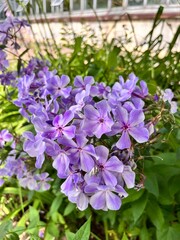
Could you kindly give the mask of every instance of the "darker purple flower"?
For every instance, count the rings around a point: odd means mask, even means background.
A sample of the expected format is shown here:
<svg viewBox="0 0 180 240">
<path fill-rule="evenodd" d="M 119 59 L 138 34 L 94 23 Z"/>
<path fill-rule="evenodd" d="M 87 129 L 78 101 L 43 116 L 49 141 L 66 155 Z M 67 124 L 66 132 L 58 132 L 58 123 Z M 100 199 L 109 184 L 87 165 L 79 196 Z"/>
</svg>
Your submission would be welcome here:
<svg viewBox="0 0 180 240">
<path fill-rule="evenodd" d="M 68 126 L 67 125 L 74 117 L 74 113 L 73 115 L 72 111 L 68 110 L 63 114 L 58 115 L 53 119 L 52 123 L 52 127 L 48 128 L 50 129 L 46 131 L 43 133 L 43 136 L 51 139 L 56 139 L 60 137 L 65 136 L 67 138 L 72 139 L 75 135 L 76 127 L 74 125 Z"/>
<path fill-rule="evenodd" d="M 74 81 L 74 85 L 75 87 L 72 92 L 74 93 L 72 94 L 76 94 L 84 90 L 85 91 L 87 96 L 90 94 L 90 90 L 92 85 L 94 82 L 94 78 L 92 76 L 88 76 L 84 77 L 84 81 L 83 78 L 80 76 L 76 76 Z"/>
<path fill-rule="evenodd" d="M 103 180 L 104 184 L 105 184 L 108 186 L 116 186 L 117 184 L 117 179 L 115 175 L 115 173 L 122 173 L 124 168 L 124 166 L 122 162 L 115 156 L 113 156 L 108 159 L 109 151 L 106 147 L 102 146 L 97 146 L 95 150 L 96 150 L 97 157 L 96 164 L 96 170 L 97 174 L 96 175 L 100 176 Z"/>
<path fill-rule="evenodd" d="M 102 135 L 111 131 L 111 128 L 114 123 L 110 115 L 110 108 L 106 100 L 103 100 L 95 104 L 96 108 L 95 108 L 91 105 L 86 105 L 84 109 L 84 113 L 85 117 L 83 129 L 86 131 L 89 136 L 95 135 L 97 138 L 101 138 Z"/>
<path fill-rule="evenodd" d="M 48 79 L 47 84 L 47 89 L 49 93 L 50 94 L 54 97 L 52 98 L 56 98 L 60 96 L 65 98 L 69 97 L 72 87 L 66 87 L 67 85 L 70 81 L 69 77 L 65 75 L 62 75 L 60 79 L 60 77 L 56 75 L 56 76 L 51 77 L 53 78 Z"/>
<path fill-rule="evenodd" d="M 86 172 L 91 171 L 94 166 L 94 161 L 93 157 L 96 157 L 96 155 L 94 147 L 92 144 L 86 144 L 88 143 L 88 139 L 84 136 L 79 134 L 75 136 L 76 141 L 71 140 L 67 139 L 61 139 L 60 143 L 69 148 L 67 152 L 70 154 L 68 158 L 72 159 L 71 163 L 75 163 L 79 164 L 79 169 L 81 169 Z"/>
<path fill-rule="evenodd" d="M 118 107 L 116 110 L 116 114 L 117 124 L 116 122 L 112 129 L 112 135 L 119 133 L 121 133 L 122 134 L 119 140 L 116 144 L 116 146 L 120 149 L 130 148 L 131 146 L 131 141 L 129 135 L 133 137 L 138 143 L 142 143 L 148 141 L 149 137 L 149 133 L 147 129 L 144 126 L 144 118 L 145 118 L 143 113 L 142 110 L 132 110 L 129 114 L 126 109 L 122 107 Z"/>
</svg>

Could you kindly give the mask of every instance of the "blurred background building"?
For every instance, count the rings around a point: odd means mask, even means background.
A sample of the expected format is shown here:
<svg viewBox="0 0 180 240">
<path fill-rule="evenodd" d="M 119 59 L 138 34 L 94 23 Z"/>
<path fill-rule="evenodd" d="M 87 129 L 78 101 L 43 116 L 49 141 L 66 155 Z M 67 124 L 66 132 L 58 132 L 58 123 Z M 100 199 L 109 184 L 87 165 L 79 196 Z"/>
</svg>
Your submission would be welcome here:
<svg viewBox="0 0 180 240">
<path fill-rule="evenodd" d="M 29 20 L 32 22 L 34 31 L 40 39 L 45 37 L 48 38 L 52 38 L 45 23 L 48 21 L 54 36 L 58 38 L 63 23 L 69 24 L 77 34 L 80 34 L 83 30 L 82 26 L 87 23 L 94 29 L 95 33 L 100 36 L 99 27 L 99 22 L 101 25 L 101 30 L 107 34 L 109 31 L 108 39 L 116 38 L 123 35 L 125 30 L 131 32 L 133 31 L 137 37 L 138 41 L 141 42 L 152 27 L 153 20 L 160 5 L 164 7 L 162 18 L 166 19 L 168 24 L 161 25 L 160 24 L 156 30 L 158 34 L 161 31 L 164 36 L 165 41 L 170 42 L 175 32 L 176 32 L 180 22 L 180 0 L 29 0 L 29 2 L 26 6 L 26 12 L 19 6 L 16 0 L 10 0 L 14 10 L 14 14 L 17 16 L 24 16 L 28 15 Z M 43 27 L 42 31 L 39 30 L 42 26 L 37 26 L 37 24 L 43 24 Z M 1 19 L 5 16 L 1 13 Z M 46 32 L 43 30 L 46 29 Z"/>
</svg>

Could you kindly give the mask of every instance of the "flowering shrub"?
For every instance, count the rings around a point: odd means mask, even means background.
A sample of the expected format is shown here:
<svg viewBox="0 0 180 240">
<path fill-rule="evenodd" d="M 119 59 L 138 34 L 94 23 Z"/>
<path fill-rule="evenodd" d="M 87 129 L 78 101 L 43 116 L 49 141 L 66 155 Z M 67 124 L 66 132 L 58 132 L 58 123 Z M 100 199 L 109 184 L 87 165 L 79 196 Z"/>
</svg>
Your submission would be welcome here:
<svg viewBox="0 0 180 240">
<path fill-rule="evenodd" d="M 156 133 L 156 126 L 164 114 L 174 114 L 177 110 L 177 104 L 172 100 L 174 96 L 171 89 L 159 90 L 155 96 L 150 95 L 145 81 L 139 81 L 138 77 L 131 73 L 126 81 L 120 76 L 118 81 L 111 86 L 96 82 L 92 76 L 76 76 L 74 82 L 66 75 L 59 76 L 56 70 L 49 70 L 50 63 L 36 58 L 31 59 L 26 67 L 21 66 L 20 71 L 16 72 L 7 71 L 9 63 L 6 57 L 6 43 L 17 50 L 19 46 L 16 40 L 16 34 L 22 26 L 29 26 L 24 20 L 20 20 L 10 17 L 0 25 L 2 49 L 0 55 L 1 84 L 6 87 L 10 85 L 18 90 L 18 96 L 14 103 L 18 108 L 21 114 L 35 129 L 31 132 L 26 130 L 21 137 L 15 138 L 7 157 L 0 165 L 1 186 L 5 179 L 15 176 L 21 186 L 30 190 L 43 191 L 47 190 L 51 187 L 50 182 L 54 180 L 44 170 L 48 161 L 57 172 L 57 178 L 64 179 L 59 190 L 68 197 L 69 201 L 75 203 L 80 210 L 85 210 L 89 203 L 95 210 L 118 210 L 121 206 L 121 199 L 128 196 L 126 188 L 136 188 L 135 177 L 137 150 L 150 144 Z M 13 142 L 13 137 L 5 128 L 0 131 L 0 147 L 3 148 L 7 142 Z M 23 149 L 19 150 L 18 144 L 23 143 Z M 152 104 L 154 107 L 152 112 Z"/>
</svg>

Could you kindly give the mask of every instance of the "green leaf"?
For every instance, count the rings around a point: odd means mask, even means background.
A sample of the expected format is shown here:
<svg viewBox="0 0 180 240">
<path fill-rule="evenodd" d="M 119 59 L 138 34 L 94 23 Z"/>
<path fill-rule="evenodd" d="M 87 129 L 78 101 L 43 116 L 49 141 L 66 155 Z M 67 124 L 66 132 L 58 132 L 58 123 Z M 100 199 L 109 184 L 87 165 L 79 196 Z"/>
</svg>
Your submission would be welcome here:
<svg viewBox="0 0 180 240">
<path fill-rule="evenodd" d="M 118 55 L 120 51 L 120 48 L 119 48 L 115 46 L 114 46 L 113 50 L 109 53 L 108 60 L 108 66 L 111 70 L 113 67 L 113 69 L 117 67 L 118 60 L 117 62 Z"/>
<path fill-rule="evenodd" d="M 76 233 L 73 239 L 74 240 L 78 240 L 82 239 L 85 240 L 89 240 L 90 234 L 91 216 L 90 218 L 89 216 L 89 219 L 85 222 L 87 223 L 84 223 L 81 227 Z"/>
<path fill-rule="evenodd" d="M 75 236 L 75 234 L 69 231 L 66 231 L 65 233 L 67 240 L 73 240 Z"/>
<path fill-rule="evenodd" d="M 9 240 L 19 240 L 19 237 L 16 233 L 12 232 L 8 234 L 7 233 L 6 239 Z"/>
<path fill-rule="evenodd" d="M 75 208 L 75 204 L 73 204 L 70 202 L 69 202 L 64 211 L 64 216 L 66 216 L 70 214 Z"/>
<path fill-rule="evenodd" d="M 3 239 L 6 235 L 8 231 L 12 229 L 12 223 L 9 219 L 9 221 L 4 221 L 0 226 L 0 239 Z"/>
<path fill-rule="evenodd" d="M 132 212 L 134 220 L 135 223 L 143 213 L 146 206 L 148 197 L 148 193 L 147 192 L 143 192 L 145 193 L 141 196 L 141 198 L 136 201 L 132 203 Z"/>
<path fill-rule="evenodd" d="M 122 240 L 128 240 L 128 238 L 125 232 L 123 234 Z"/>
<path fill-rule="evenodd" d="M 158 198 L 159 194 L 159 190 L 157 178 L 155 173 L 151 172 L 149 172 L 146 174 L 145 187 L 148 191 L 149 192 L 153 194 Z"/>
<path fill-rule="evenodd" d="M 47 228 L 47 232 L 51 235 L 55 237 L 58 237 L 59 235 L 58 225 L 52 222 L 50 222 L 49 224 L 48 222 Z"/>
<path fill-rule="evenodd" d="M 161 230 L 157 230 L 157 240 L 179 240 L 180 238 L 180 224 L 174 224 L 171 226 L 166 226 Z"/>
<path fill-rule="evenodd" d="M 162 227 L 164 223 L 164 219 L 162 211 L 160 207 L 156 201 L 152 198 L 150 198 L 147 205 L 146 212 L 147 210 L 147 215 L 148 215 L 151 221 L 157 229 L 162 229 Z"/>
<path fill-rule="evenodd" d="M 58 194 L 53 201 L 51 207 L 50 208 L 50 212 L 49 210 L 48 216 L 50 216 L 54 213 L 57 212 L 62 202 L 62 198 L 63 200 L 62 195 L 63 194 Z"/>
</svg>

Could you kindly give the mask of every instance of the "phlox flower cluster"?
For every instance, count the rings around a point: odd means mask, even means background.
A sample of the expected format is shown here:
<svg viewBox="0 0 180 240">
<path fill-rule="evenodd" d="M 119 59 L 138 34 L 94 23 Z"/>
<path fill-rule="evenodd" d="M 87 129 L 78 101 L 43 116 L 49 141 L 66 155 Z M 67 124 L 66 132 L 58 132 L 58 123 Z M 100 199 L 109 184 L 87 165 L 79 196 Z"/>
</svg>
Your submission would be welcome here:
<svg viewBox="0 0 180 240">
<path fill-rule="evenodd" d="M 24 140 L 23 149 L 32 159 L 36 159 L 35 164 L 36 169 L 41 169 L 45 161 L 46 156 L 50 156 L 52 160 L 52 167 L 57 170 L 57 176 L 64 181 L 61 186 L 61 191 L 68 197 L 69 201 L 76 203 L 78 208 L 81 210 L 87 209 L 89 203 L 95 209 L 110 210 L 118 210 L 121 205 L 121 198 L 128 195 L 124 188 L 133 188 L 135 184 L 135 174 L 131 166 L 131 159 L 133 155 L 134 144 L 147 142 L 149 138 L 149 132 L 145 121 L 145 117 L 143 109 L 148 92 L 146 83 L 142 80 L 138 85 L 138 79 L 134 74 L 130 74 L 126 82 L 122 77 L 111 88 L 103 83 L 96 83 L 91 75 L 83 78 L 80 76 L 75 77 L 73 84 L 69 84 L 70 80 L 67 75 L 58 76 L 56 71 L 49 71 L 48 67 L 41 61 L 36 59 L 32 59 L 27 67 L 22 70 L 21 76 L 15 80 L 18 91 L 18 99 L 13 103 L 20 108 L 20 112 L 28 121 L 32 123 L 35 129 L 35 135 L 31 132 L 24 132 L 23 136 Z M 34 176 L 26 174 L 20 177 L 20 184 L 31 189 L 37 189 Z"/>
<path fill-rule="evenodd" d="M 155 131 L 152 119 L 146 119 L 145 111 L 146 107 L 146 100 L 150 98 L 147 85 L 144 81 L 139 81 L 138 77 L 132 72 L 126 81 L 120 76 L 118 81 L 110 87 L 103 83 L 96 82 L 92 76 L 76 76 L 74 80 L 65 75 L 59 76 L 56 70 L 52 71 L 49 68 L 50 63 L 34 58 L 29 61 L 28 67 L 22 67 L 19 76 L 3 71 L 0 81 L 2 85 L 11 85 L 18 89 L 18 98 L 13 102 L 19 109 L 20 113 L 34 126 L 34 132 L 27 131 L 23 133 L 23 151 L 19 156 L 14 148 L 0 168 L 1 184 L 2 186 L 4 177 L 16 176 L 19 181 L 20 185 L 31 190 L 45 190 L 49 189 L 51 179 L 46 172 L 39 173 L 48 160 L 57 172 L 57 177 L 63 180 L 60 188 L 62 193 L 66 195 L 71 202 L 76 203 L 79 210 L 85 210 L 89 204 L 96 210 L 118 210 L 121 206 L 121 199 L 127 196 L 126 188 L 131 188 L 135 187 L 135 173 L 133 167 L 133 159 L 134 149 L 141 144 L 148 142 L 151 134 Z M 5 143 L 12 140 L 7 130 L 0 131 L 0 147 L 4 147 Z M 5 56 L 2 54 L 0 66 L 6 67 Z M 9 41 L 9 35 L 5 33 L 0 41 Z M 162 101 L 166 101 L 166 96 L 164 93 Z M 24 22 L 19 26 L 24 26 Z"/>
</svg>

